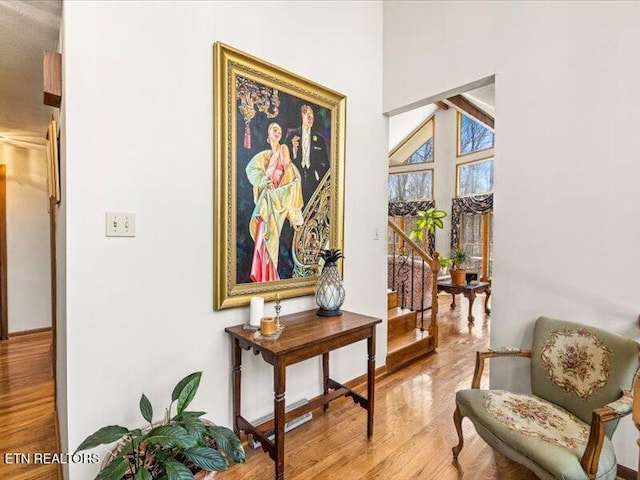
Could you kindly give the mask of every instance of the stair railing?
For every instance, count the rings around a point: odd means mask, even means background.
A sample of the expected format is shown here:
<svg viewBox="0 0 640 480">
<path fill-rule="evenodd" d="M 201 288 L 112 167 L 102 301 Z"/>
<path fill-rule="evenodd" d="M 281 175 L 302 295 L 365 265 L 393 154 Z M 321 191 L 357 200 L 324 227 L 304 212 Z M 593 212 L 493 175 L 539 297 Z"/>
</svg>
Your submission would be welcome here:
<svg viewBox="0 0 640 480">
<path fill-rule="evenodd" d="M 392 289 L 400 292 L 400 307 L 406 308 L 406 298 L 409 297 L 409 306 L 411 310 L 415 310 L 416 304 L 420 306 L 420 329 L 425 330 L 424 319 L 424 311 L 429 308 L 431 315 L 428 330 L 434 341 L 434 348 L 438 347 L 438 337 L 437 314 L 438 310 L 437 293 L 437 283 L 439 268 L 438 252 L 432 257 L 409 237 L 405 232 L 390 219 L 388 219 L 388 224 L 391 242 L 388 262 L 392 265 L 390 282 Z M 420 286 L 424 284 L 429 275 L 431 279 L 431 307 L 425 308 L 425 297 L 424 288 L 420 288 L 419 292 L 415 292 L 416 278 Z"/>
</svg>

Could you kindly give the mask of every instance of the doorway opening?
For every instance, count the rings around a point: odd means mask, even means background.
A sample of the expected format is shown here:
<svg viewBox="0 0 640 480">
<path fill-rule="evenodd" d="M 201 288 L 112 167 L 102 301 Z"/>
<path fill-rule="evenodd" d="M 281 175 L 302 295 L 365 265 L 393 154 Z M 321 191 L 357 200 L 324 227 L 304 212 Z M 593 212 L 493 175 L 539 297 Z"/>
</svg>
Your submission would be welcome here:
<svg viewBox="0 0 640 480">
<path fill-rule="evenodd" d="M 438 305 L 459 314 L 459 330 L 469 332 L 476 328 L 489 329 L 490 312 L 489 304 L 492 266 L 493 186 L 493 171 L 495 159 L 495 77 L 490 77 L 464 87 L 449 91 L 423 105 L 389 117 L 389 150 L 388 213 L 390 225 L 388 239 L 388 288 L 398 298 L 388 305 L 388 364 L 402 366 L 438 347 Z M 418 242 L 415 233 L 417 216 L 431 208 L 447 212 L 441 226 Z M 450 265 L 447 261 L 458 249 L 464 252 L 465 282 L 457 288 L 451 288 Z M 436 276 L 420 274 L 421 264 L 416 269 L 416 257 L 422 255 L 419 250 L 437 261 L 438 272 Z M 410 312 L 416 312 L 416 319 L 407 318 Z M 425 343 L 424 348 L 416 347 L 416 341 Z M 399 344 L 400 336 L 407 338 L 405 344 Z M 476 295 L 485 297 L 473 303 Z M 426 259 L 427 267 L 432 264 Z"/>
</svg>

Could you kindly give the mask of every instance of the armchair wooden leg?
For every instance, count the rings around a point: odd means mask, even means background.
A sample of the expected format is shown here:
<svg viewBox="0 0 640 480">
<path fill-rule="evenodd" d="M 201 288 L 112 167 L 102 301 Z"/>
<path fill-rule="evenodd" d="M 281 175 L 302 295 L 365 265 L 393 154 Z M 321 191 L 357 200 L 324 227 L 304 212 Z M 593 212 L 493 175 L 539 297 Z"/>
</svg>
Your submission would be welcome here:
<svg viewBox="0 0 640 480">
<path fill-rule="evenodd" d="M 463 447 L 464 442 L 463 438 L 462 425 L 462 421 L 463 417 L 458 406 L 456 404 L 456 408 L 453 417 L 454 424 L 459 438 L 459 444 L 452 448 L 452 450 L 454 459 L 457 459 L 458 456 Z"/>
</svg>

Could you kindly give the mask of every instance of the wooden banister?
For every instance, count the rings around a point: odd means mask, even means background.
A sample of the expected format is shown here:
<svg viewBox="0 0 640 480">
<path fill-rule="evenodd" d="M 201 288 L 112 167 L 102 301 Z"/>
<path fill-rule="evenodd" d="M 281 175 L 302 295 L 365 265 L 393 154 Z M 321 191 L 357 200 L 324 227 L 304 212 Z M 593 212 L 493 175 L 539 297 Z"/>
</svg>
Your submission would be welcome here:
<svg viewBox="0 0 640 480">
<path fill-rule="evenodd" d="M 438 274 L 440 266 L 439 261 L 439 254 L 436 252 L 433 258 L 422 248 L 417 244 L 399 227 L 390 219 L 388 219 L 388 225 L 400 238 L 404 243 L 404 248 L 409 248 L 416 252 L 419 257 L 427 263 L 431 269 L 432 283 L 431 317 L 428 329 L 430 335 L 433 339 L 433 343 L 434 349 L 438 347 L 438 327 L 437 323 L 438 305 L 438 292 L 437 288 L 438 278 Z"/>
<path fill-rule="evenodd" d="M 402 241 L 403 242 L 409 245 L 409 247 L 415 251 L 421 258 L 427 262 L 433 271 L 435 267 L 436 274 L 439 270 L 439 262 L 437 259 L 438 254 L 436 252 L 436 259 L 432 258 L 426 251 L 417 244 L 399 227 L 395 224 L 392 220 L 388 219 L 388 225 L 395 233 L 399 235 Z"/>
</svg>

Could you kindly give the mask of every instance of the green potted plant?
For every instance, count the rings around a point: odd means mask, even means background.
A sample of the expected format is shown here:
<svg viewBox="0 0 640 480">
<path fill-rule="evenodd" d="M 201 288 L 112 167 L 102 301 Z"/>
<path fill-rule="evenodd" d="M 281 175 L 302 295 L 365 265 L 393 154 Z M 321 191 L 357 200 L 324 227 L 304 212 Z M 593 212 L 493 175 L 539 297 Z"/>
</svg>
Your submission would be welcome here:
<svg viewBox="0 0 640 480">
<path fill-rule="evenodd" d="M 165 411 L 164 419 L 160 422 L 153 423 L 153 408 L 145 393 L 140 397 L 139 407 L 142 416 L 150 425 L 143 429 L 132 429 L 116 425 L 103 427 L 83 441 L 76 451 L 87 450 L 103 444 L 118 443 L 110 452 L 111 458 L 101 470 L 95 480 L 146 480 L 161 479 L 196 480 L 212 478 L 212 472 L 226 470 L 231 462 L 244 463 L 245 454 L 239 439 L 234 432 L 225 427 L 216 426 L 201 417 L 206 413 L 185 410 L 193 399 L 199 386 L 202 372 L 195 372 L 180 380 L 173 390 L 171 403 Z M 176 414 L 172 416 L 172 406 L 176 403 Z"/>
<path fill-rule="evenodd" d="M 410 234 L 411 240 L 416 239 L 422 242 L 424 241 L 428 233 L 434 233 L 436 228 L 444 228 L 443 219 L 447 216 L 447 212 L 432 207 L 426 210 L 418 212 L 415 227 Z"/>
<path fill-rule="evenodd" d="M 465 285 L 466 281 L 466 271 L 462 268 L 464 263 L 466 260 L 466 254 L 465 250 L 461 248 L 457 248 L 450 254 L 450 259 L 453 264 L 453 266 L 450 270 L 453 285 Z"/>
<path fill-rule="evenodd" d="M 451 266 L 452 262 L 450 258 L 446 257 L 441 257 L 439 258 L 440 270 L 441 268 L 440 274 L 442 275 L 446 275 L 447 273 L 447 269 Z"/>
</svg>

